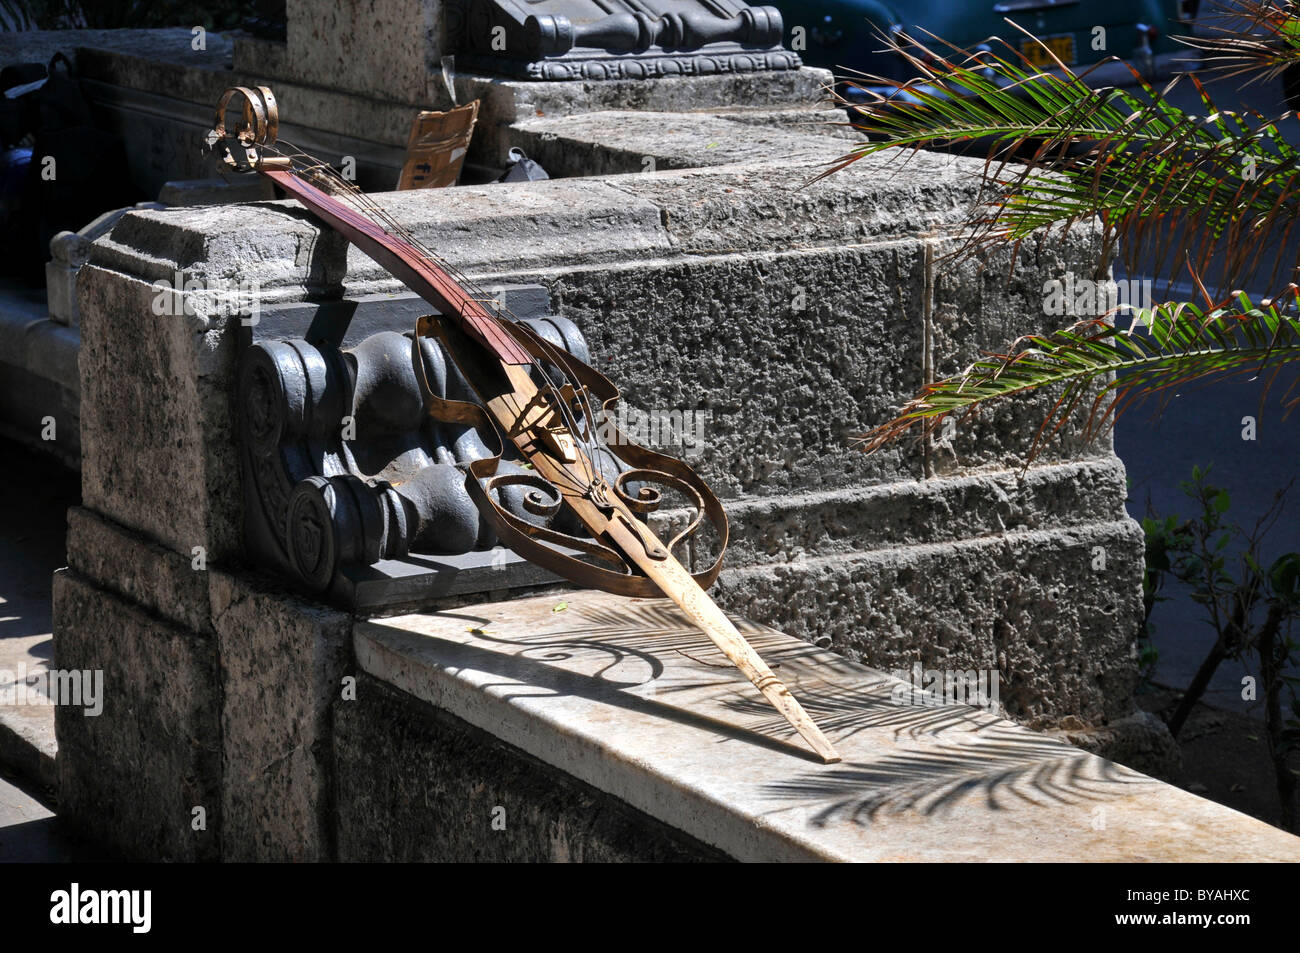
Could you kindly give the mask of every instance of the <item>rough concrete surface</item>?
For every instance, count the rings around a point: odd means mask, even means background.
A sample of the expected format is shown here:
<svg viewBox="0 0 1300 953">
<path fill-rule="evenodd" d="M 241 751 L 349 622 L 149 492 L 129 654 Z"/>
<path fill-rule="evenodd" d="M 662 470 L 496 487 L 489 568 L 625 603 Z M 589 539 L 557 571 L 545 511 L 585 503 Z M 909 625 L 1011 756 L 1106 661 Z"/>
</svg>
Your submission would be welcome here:
<svg viewBox="0 0 1300 953">
<path fill-rule="evenodd" d="M 187 558 L 84 507 L 73 507 L 67 511 L 68 564 L 72 569 L 150 612 L 195 632 L 211 634 L 213 630 L 207 573 L 196 568 L 192 557 Z"/>
<path fill-rule="evenodd" d="M 744 161 L 756 154 L 790 160 L 792 165 L 817 159 L 824 150 L 818 136 L 779 127 L 755 124 L 742 130 L 726 119 L 696 113 L 674 114 L 619 111 L 529 119 L 515 124 L 512 131 L 519 146 L 554 177 L 651 172 L 661 169 L 721 165 Z"/>
<path fill-rule="evenodd" d="M 225 773 L 222 787 L 223 859 L 231 861 L 319 861 L 333 858 L 333 817 L 331 707 L 344 691 L 343 676 L 350 659 L 350 620 L 344 614 L 297 601 L 275 590 L 250 585 L 249 580 L 213 570 L 211 577 L 213 613 L 222 675 L 222 738 Z"/>
<path fill-rule="evenodd" d="M 99 841 L 133 859 L 191 861 L 220 859 L 221 775 L 220 681 L 215 641 L 167 623 L 89 582 L 70 569 L 56 573 L 54 585 L 55 668 L 103 672 L 103 711 L 95 717 L 65 705 L 56 708 L 60 816 L 73 831 Z"/>
<path fill-rule="evenodd" d="M 380 681 L 362 674 L 357 681 L 358 700 L 336 706 L 336 762 L 340 771 L 337 819 L 340 860 L 358 862 L 674 862 L 727 859 L 724 854 L 587 785 L 452 715 L 419 704 Z"/>
<path fill-rule="evenodd" d="M 1117 585 L 1142 566 L 1142 532 L 1128 520 L 1076 529 L 1015 533 L 953 543 L 893 547 L 853 555 L 798 559 L 786 564 L 727 570 L 720 581 L 719 602 L 750 617 L 778 620 L 783 630 L 806 638 L 829 637 L 831 646 L 842 654 L 885 671 L 908 670 L 918 661 L 927 669 L 998 669 L 1003 680 L 1003 702 L 1009 716 L 1038 728 L 1070 715 L 1095 726 L 1130 715 L 1137 674 L 1133 663 L 1134 613 L 1140 612 L 1140 590 Z M 1110 554 L 1105 571 L 1091 569 L 1096 545 Z"/>
<path fill-rule="evenodd" d="M 442 3 L 425 0 L 389 0 L 382 4 L 341 3 L 324 5 L 314 0 L 288 0 L 286 6 L 287 30 L 284 65 L 288 75 L 306 85 L 346 90 L 372 98 L 401 100 L 415 105 L 439 101 L 442 77 L 434 68 L 440 57 Z"/>
<path fill-rule="evenodd" d="M 649 82 L 631 80 L 546 82 L 516 81 L 459 73 L 454 80 L 459 102 L 480 98 L 481 106 L 469 160 L 499 165 L 509 147 L 520 143 L 513 127 L 516 122 L 611 110 L 668 114 L 714 111 L 740 103 L 756 113 L 783 109 L 813 110 L 825 105 L 831 80 L 830 72 L 806 67 L 794 70 L 670 78 Z"/>
<path fill-rule="evenodd" d="M 84 719 L 78 711 L 60 712 L 61 787 L 67 793 L 66 814 L 90 830 L 95 821 L 81 813 L 110 805 L 128 814 L 123 837 L 146 839 L 114 846 L 137 856 L 179 856 L 192 845 L 170 830 L 142 831 L 143 820 L 134 815 L 168 815 L 176 812 L 177 785 L 219 798 L 218 811 L 208 807 L 206 822 L 223 860 L 311 861 L 333 857 L 331 703 L 340 696 L 350 656 L 348 615 L 300 600 L 249 572 L 194 568 L 191 560 L 85 508 L 69 510 L 69 552 L 73 568 L 56 576 L 55 620 L 61 668 L 104 668 L 107 704 L 102 715 Z M 148 765 L 122 802 L 132 773 Z"/>
<path fill-rule="evenodd" d="M 1300 839 L 1209 801 L 952 699 L 938 705 L 903 693 L 906 683 L 741 619 L 738 625 L 836 745 L 843 762 L 824 766 L 721 653 L 667 600 L 628 600 L 590 591 L 568 595 L 560 612 L 553 598 L 520 599 L 449 612 L 359 623 L 353 633 L 360 670 L 408 694 L 404 716 L 392 715 L 391 696 L 358 699 L 349 719 L 415 721 L 432 717 L 430 705 L 491 733 L 498 739 L 736 859 L 875 861 L 1300 861 Z M 491 847 L 490 809 L 496 776 L 489 776 L 485 800 L 470 799 L 470 810 L 451 818 L 456 856 Z M 340 762 L 340 772 L 373 771 L 394 778 L 439 775 L 436 767 L 385 762 L 373 767 L 360 759 Z M 524 818 L 522 836 L 534 843 L 546 836 L 548 819 Z M 447 843 L 434 827 L 411 823 L 409 836 Z M 386 844 L 404 857 L 419 851 L 388 830 Z M 383 789 L 372 777 L 362 790 Z"/>
<path fill-rule="evenodd" d="M 235 338 L 200 315 L 155 313 L 159 291 L 148 282 L 116 275 L 100 281 L 97 268 L 87 265 L 79 278 L 82 319 L 79 362 L 82 385 L 82 472 L 84 505 L 130 528 L 146 533 L 178 553 L 216 560 L 239 549 L 242 530 L 238 468 L 229 409 Z"/>
</svg>

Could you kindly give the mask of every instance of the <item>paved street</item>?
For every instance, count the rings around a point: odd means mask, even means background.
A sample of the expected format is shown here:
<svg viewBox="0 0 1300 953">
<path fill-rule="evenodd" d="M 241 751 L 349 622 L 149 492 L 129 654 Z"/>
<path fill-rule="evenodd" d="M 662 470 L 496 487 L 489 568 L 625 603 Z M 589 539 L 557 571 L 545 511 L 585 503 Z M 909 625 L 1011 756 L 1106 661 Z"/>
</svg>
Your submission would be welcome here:
<svg viewBox="0 0 1300 953">
<path fill-rule="evenodd" d="M 64 564 L 65 509 L 79 501 L 79 478 L 51 460 L 35 454 L 7 440 L 0 440 L 0 458 L 4 465 L 0 485 L 0 671 L 15 673 L 24 665 L 29 674 L 45 669 L 52 655 L 50 587 L 51 572 Z M 0 774 L 0 861 L 23 861 L 84 859 L 84 855 L 65 844 L 58 836 L 57 823 L 49 809 L 12 783 L 10 778 Z M 53 708 L 41 705 L 7 705 L 0 709 L 0 751 L 9 763 L 21 763 L 28 774 L 39 772 L 49 778 L 54 751 Z M 47 759 L 44 765 L 34 765 L 36 757 Z"/>
<path fill-rule="evenodd" d="M 1120 419 L 1115 436 L 1116 450 L 1126 464 L 1131 482 L 1129 512 L 1137 519 L 1147 512 L 1148 501 L 1156 513 L 1190 515 L 1190 503 L 1177 486 L 1190 478 L 1193 465 L 1214 465 L 1212 482 L 1229 490 L 1232 500 L 1231 517 L 1243 525 L 1252 526 L 1287 482 L 1300 473 L 1300 413 L 1285 420 L 1280 398 L 1300 373 L 1294 369 L 1279 377 L 1262 415 L 1259 406 L 1261 382 L 1240 381 L 1182 393 L 1157 417 L 1155 402 Z M 1159 652 L 1157 680 L 1172 687 L 1185 687 L 1216 638 L 1201 607 L 1189 600 L 1186 590 L 1174 584 L 1153 615 Z M 1208 82 L 1211 94 L 1219 108 L 1252 109 L 1272 118 L 1286 111 L 1278 82 L 1237 89 L 1235 80 Z M 1205 699 L 1210 704 L 1263 715 L 1260 704 L 1241 701 L 1241 678 L 1248 672 L 1237 663 L 1223 664 Z M 1267 537 L 1266 560 L 1300 548 L 1300 488 L 1298 484 L 1279 522 Z M 1169 98 L 1188 112 L 1205 113 L 1192 84 L 1184 82 Z M 1257 441 L 1242 440 L 1243 416 L 1258 417 Z M 1300 143 L 1300 126 L 1293 117 L 1280 126 L 1290 142 Z"/>
<path fill-rule="evenodd" d="M 95 859 L 92 853 L 70 842 L 61 835 L 56 818 L 48 807 L 0 775 L 0 863 L 85 861 Z"/>
<path fill-rule="evenodd" d="M 66 510 L 79 502 L 80 478 L 51 459 L 6 440 L 0 440 L 0 459 L 4 464 L 0 485 L 0 671 L 15 679 L 24 670 L 29 677 L 46 669 L 53 655 L 51 615 L 51 574 L 65 564 Z M 55 748 L 52 707 L 38 704 L 0 707 L 0 756 L 53 784 L 53 759 Z"/>
</svg>

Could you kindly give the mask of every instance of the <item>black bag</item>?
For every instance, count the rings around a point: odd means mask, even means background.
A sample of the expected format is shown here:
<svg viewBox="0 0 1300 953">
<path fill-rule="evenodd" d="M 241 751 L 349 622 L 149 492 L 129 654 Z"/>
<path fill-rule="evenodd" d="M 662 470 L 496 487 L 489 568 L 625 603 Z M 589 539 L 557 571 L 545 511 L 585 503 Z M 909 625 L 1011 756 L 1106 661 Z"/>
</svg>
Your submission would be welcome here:
<svg viewBox="0 0 1300 953">
<path fill-rule="evenodd" d="M 47 82 L 34 93 L 37 124 L 31 158 L 19 204 L 5 236 L 10 244 L 2 258 L 5 270 L 36 286 L 44 282 L 44 264 L 49 258 L 49 240 L 62 230 L 77 230 L 105 211 L 136 203 L 141 197 L 130 181 L 124 146 L 118 137 L 93 125 L 92 112 L 66 56 L 58 52 L 49 62 Z"/>
<path fill-rule="evenodd" d="M 37 89 L 32 89 L 18 96 L 0 95 L 0 148 L 9 149 L 17 146 L 24 137 L 35 130 L 39 124 L 39 113 L 37 105 Z M 10 65 L 0 70 L 0 94 L 47 79 L 46 65 L 38 63 Z"/>
</svg>

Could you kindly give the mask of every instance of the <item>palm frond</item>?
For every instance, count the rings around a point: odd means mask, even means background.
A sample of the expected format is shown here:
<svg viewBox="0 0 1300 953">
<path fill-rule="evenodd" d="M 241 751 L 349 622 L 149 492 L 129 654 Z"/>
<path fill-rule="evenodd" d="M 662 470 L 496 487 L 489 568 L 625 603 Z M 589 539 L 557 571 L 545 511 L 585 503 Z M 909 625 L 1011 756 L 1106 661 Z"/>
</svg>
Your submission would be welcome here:
<svg viewBox="0 0 1300 953">
<path fill-rule="evenodd" d="M 893 149 L 951 148 L 955 144 L 988 143 L 979 200 L 967 240 L 954 254 L 964 256 L 1004 242 L 1020 243 L 1045 225 L 1068 229 L 1100 218 L 1104 248 L 1118 248 L 1126 266 L 1171 281 L 1183 273 L 1206 274 L 1214 257 L 1228 249 L 1214 293 L 1240 286 L 1285 239 L 1300 213 L 1300 153 L 1283 139 L 1275 119 L 1220 110 L 1194 76 L 1174 80 L 1195 83 L 1206 115 L 1188 114 L 1165 98 L 1173 83 L 1160 92 L 1141 80 L 1136 90 L 1093 87 L 1062 63 L 1054 71 L 1038 71 L 1020 51 L 1003 42 L 1007 53 L 981 52 L 969 55 L 952 47 L 950 57 L 938 57 L 904 37 L 885 40 L 918 75 L 900 87 L 885 78 L 867 76 L 852 81 L 868 92 L 868 103 L 856 105 L 854 125 L 869 137 L 822 174 L 831 174 L 867 156 Z M 1295 280 L 1294 263 L 1277 259 L 1266 286 L 1273 287 Z"/>
<path fill-rule="evenodd" d="M 1290 302 L 1266 301 L 1255 304 L 1243 293 L 1214 308 L 1201 309 L 1191 302 L 1168 302 L 1149 309 L 1134 309 L 1132 325 L 1125 329 L 1096 318 L 1044 335 L 1029 334 L 1015 341 L 1009 353 L 988 355 L 955 376 L 927 385 L 896 417 L 860 438 L 862 448 L 871 453 L 915 428 L 925 437 L 940 427 L 944 419 L 955 414 L 964 419 L 989 402 L 1055 385 L 1060 392 L 1038 431 L 1028 455 L 1032 461 L 1045 435 L 1059 431 L 1081 406 L 1091 405 L 1083 433 L 1087 440 L 1111 426 L 1121 412 L 1155 394 L 1170 394 L 1193 382 L 1200 384 L 1275 370 L 1264 382 L 1266 391 L 1282 362 L 1300 360 L 1300 319 L 1294 315 L 1294 299 L 1300 289 L 1293 285 L 1289 291 Z M 1288 392 L 1283 399 L 1290 409 L 1300 402 Z"/>
<path fill-rule="evenodd" d="M 1192 21 L 1208 35 L 1176 37 L 1178 41 L 1202 53 L 1202 71 L 1225 77 L 1249 76 L 1243 85 L 1275 79 L 1290 66 L 1300 64 L 1300 5 L 1292 0 L 1234 0 L 1230 3 L 1218 2 L 1211 4 L 1208 15 Z"/>
</svg>

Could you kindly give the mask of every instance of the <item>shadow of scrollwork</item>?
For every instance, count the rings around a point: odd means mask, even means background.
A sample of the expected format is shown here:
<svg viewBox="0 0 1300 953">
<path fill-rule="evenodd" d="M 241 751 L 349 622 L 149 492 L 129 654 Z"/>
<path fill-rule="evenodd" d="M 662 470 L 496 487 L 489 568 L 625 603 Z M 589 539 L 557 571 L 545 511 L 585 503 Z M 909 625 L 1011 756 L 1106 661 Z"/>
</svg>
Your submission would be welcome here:
<svg viewBox="0 0 1300 953">
<path fill-rule="evenodd" d="M 440 618 L 464 621 L 478 642 L 493 646 L 440 639 L 439 665 L 449 671 L 472 670 L 501 677 L 501 682 L 488 682 L 480 687 L 507 701 L 565 696 L 587 698 L 643 715 L 705 729 L 722 740 L 739 740 L 814 762 L 818 760 L 794 735 L 784 722 L 758 730 L 657 699 L 673 690 L 695 690 L 719 687 L 740 693 L 754 691 L 730 666 L 716 678 L 694 678 L 670 687 L 655 684 L 665 671 L 663 654 L 680 649 L 692 656 L 705 650 L 707 638 L 690 626 L 670 606 L 648 603 L 628 605 L 613 613 L 592 608 L 571 609 L 576 625 L 566 630 L 545 629 L 537 634 L 507 637 L 492 632 L 492 620 L 470 614 L 472 610 L 439 613 Z M 418 651 L 431 638 L 375 621 L 370 624 L 390 630 L 389 643 L 399 651 Z M 592 652 L 608 660 L 593 673 L 583 673 L 553 663 L 573 660 Z M 642 664 L 644 676 L 634 679 L 610 677 L 610 672 L 627 662 Z M 654 695 L 637 694 L 632 689 L 654 684 Z"/>
<path fill-rule="evenodd" d="M 631 688 L 659 678 L 665 670 L 662 662 L 651 653 L 621 644 L 612 643 L 605 639 L 549 637 L 539 644 L 526 639 L 508 639 L 481 630 L 477 636 L 480 640 L 504 646 L 517 647 L 516 657 L 526 658 L 545 663 L 565 662 L 594 653 L 609 657 L 609 661 L 588 677 L 616 688 Z M 643 663 L 647 674 L 645 678 L 620 680 L 609 675 L 633 659 Z"/>
<path fill-rule="evenodd" d="M 669 652 L 698 663 L 702 668 L 717 668 L 728 673 L 716 684 L 737 683 L 735 669 L 699 629 L 687 622 L 676 607 L 665 602 L 630 603 L 616 608 L 600 606 L 568 607 L 563 618 L 576 622 L 572 627 L 560 630 L 548 628 L 536 635 L 505 638 L 492 633 L 490 620 L 464 613 L 442 613 L 445 618 L 460 618 L 477 623 L 477 637 L 505 646 L 515 646 L 542 653 L 536 656 L 540 660 L 564 661 L 573 658 L 572 654 L 546 656 L 546 652 L 553 649 L 602 651 L 616 657 L 641 659 L 648 666 L 649 676 L 631 684 L 642 684 L 662 676 L 664 669 L 662 658 Z M 755 636 L 782 637 L 767 628 L 737 620 L 737 626 L 762 652 L 761 643 Z M 764 653 L 777 669 L 781 659 L 788 660 L 816 650 L 809 646 L 799 646 L 792 652 L 788 647 L 777 653 Z M 714 682 L 692 682 L 675 687 L 679 690 L 693 690 Z M 761 710 L 765 703 L 760 700 L 756 704 Z"/>
</svg>

